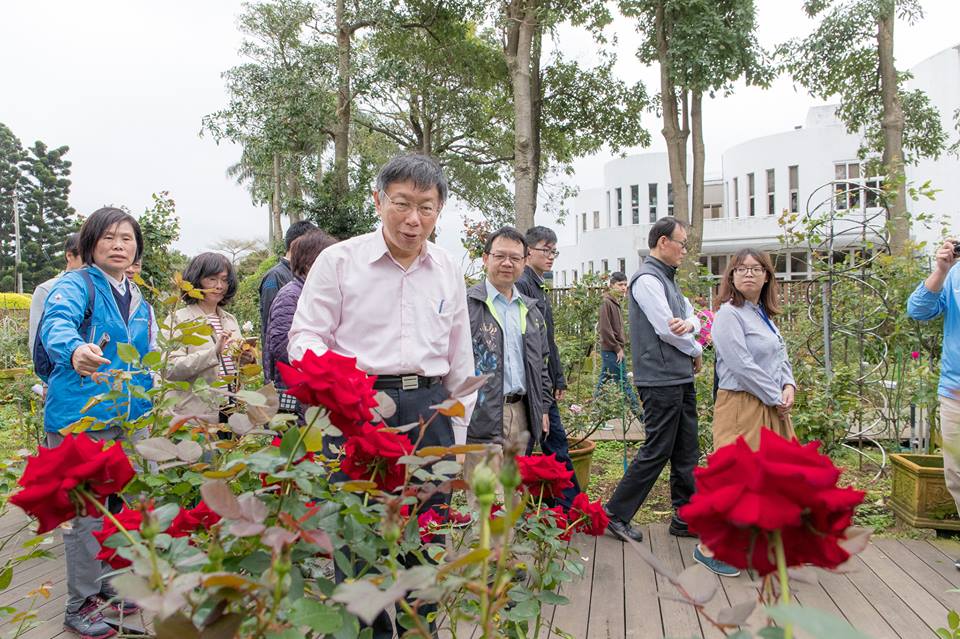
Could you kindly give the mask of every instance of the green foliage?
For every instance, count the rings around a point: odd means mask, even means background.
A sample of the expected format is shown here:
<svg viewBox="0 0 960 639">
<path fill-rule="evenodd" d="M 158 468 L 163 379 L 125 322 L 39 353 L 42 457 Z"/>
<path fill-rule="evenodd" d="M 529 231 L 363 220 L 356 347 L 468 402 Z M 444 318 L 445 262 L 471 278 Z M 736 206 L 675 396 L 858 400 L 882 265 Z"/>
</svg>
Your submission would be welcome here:
<svg viewBox="0 0 960 639">
<path fill-rule="evenodd" d="M 950 609 L 947 616 L 948 626 L 947 628 L 939 627 L 936 631 L 937 636 L 942 639 L 960 639 L 960 615 L 955 610 Z"/>
<path fill-rule="evenodd" d="M 255 335 L 260 333 L 259 290 L 260 282 L 267 271 L 278 263 L 278 256 L 270 254 L 265 257 L 259 252 L 248 256 L 242 261 L 240 266 L 244 273 L 235 296 L 229 307 L 230 312 L 236 316 L 241 326 L 249 322 L 253 325 L 254 329 L 250 334 Z M 250 267 L 256 264 L 256 268 L 251 272 Z"/>
<path fill-rule="evenodd" d="M 173 274 L 184 269 L 187 261 L 185 256 L 178 251 L 172 249 L 172 244 L 179 239 L 180 222 L 175 210 L 175 203 L 167 191 L 152 194 L 153 205 L 145 210 L 138 219 L 144 239 L 144 250 L 142 264 L 141 278 L 153 287 L 162 289 L 171 285 Z"/>
<path fill-rule="evenodd" d="M 883 104 L 879 80 L 878 21 L 885 12 L 895 12 L 898 17 L 911 25 L 922 17 L 922 9 L 918 0 L 857 0 L 846 2 L 818 0 L 804 4 L 809 16 L 822 18 L 810 36 L 791 40 L 779 46 L 776 53 L 784 69 L 813 96 L 823 99 L 841 98 L 837 115 L 851 133 L 864 135 L 865 143 L 862 154 L 883 151 Z M 948 136 L 942 125 L 939 113 L 921 90 L 907 91 L 902 87 L 911 74 L 900 71 L 897 75 L 898 91 L 904 118 L 903 143 L 904 160 L 909 163 L 923 157 L 936 158 L 945 148 Z"/>
<path fill-rule="evenodd" d="M 63 246 L 66 236 L 80 227 L 75 211 L 69 204 L 71 162 L 64 158 L 69 149 L 65 146 L 52 149 L 39 140 L 26 150 L 9 128 L 0 123 L 0 290 L 15 290 L 15 236 L 13 206 L 16 201 L 19 220 L 23 290 L 31 291 L 39 284 L 60 272 L 64 267 Z"/>
<path fill-rule="evenodd" d="M 606 287 L 602 276 L 594 273 L 585 273 L 576 284 L 564 290 L 554 306 L 555 336 L 560 356 L 561 364 L 568 378 L 575 376 L 577 371 L 582 369 L 594 348 L 597 338 L 596 326 L 603 293 Z"/>
</svg>

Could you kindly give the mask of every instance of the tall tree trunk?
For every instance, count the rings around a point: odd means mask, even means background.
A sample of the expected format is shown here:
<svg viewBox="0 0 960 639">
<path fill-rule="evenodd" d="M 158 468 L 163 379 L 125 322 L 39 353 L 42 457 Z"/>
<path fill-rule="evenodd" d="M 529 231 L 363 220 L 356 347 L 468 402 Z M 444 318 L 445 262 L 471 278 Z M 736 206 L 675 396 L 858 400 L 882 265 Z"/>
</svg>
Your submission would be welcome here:
<svg viewBox="0 0 960 639">
<path fill-rule="evenodd" d="M 910 233 L 910 223 L 907 211 L 903 151 L 903 135 L 905 120 L 899 94 L 899 88 L 893 54 L 895 13 L 895 3 L 890 2 L 889 7 L 878 17 L 878 46 L 881 93 L 883 109 L 882 118 L 882 129 L 884 141 L 882 160 L 885 173 L 886 187 L 895 190 L 887 201 L 888 214 L 891 224 L 891 249 L 895 254 L 903 252 L 909 243 Z"/>
<path fill-rule="evenodd" d="M 279 241 L 282 237 L 281 216 L 282 181 L 281 160 L 279 153 L 273 153 L 273 193 L 271 205 L 271 242 Z"/>
<path fill-rule="evenodd" d="M 544 100 L 541 67 L 542 38 L 543 30 L 538 27 L 534 34 L 533 48 L 531 58 L 531 95 L 533 100 L 532 107 L 532 163 L 534 174 L 532 182 L 534 216 L 537 208 L 539 184 L 541 177 L 541 125 L 543 98 Z"/>
<path fill-rule="evenodd" d="M 688 190 L 686 175 L 687 154 L 686 148 L 689 131 L 686 91 L 683 92 L 683 116 L 684 124 L 681 128 L 677 88 L 672 79 L 668 59 L 668 32 L 670 27 L 666 22 L 664 4 L 661 0 L 658 4 L 655 14 L 655 22 L 661 89 L 660 93 L 663 116 L 663 126 L 662 133 L 666 142 L 674 204 L 674 217 L 685 223 L 689 223 Z"/>
<path fill-rule="evenodd" d="M 694 89 L 691 96 L 691 115 L 690 120 L 693 167 L 692 168 L 692 195 L 691 202 L 688 258 L 689 262 L 696 263 L 702 250 L 704 194 L 704 172 L 705 154 L 702 125 L 702 92 Z"/>
<path fill-rule="evenodd" d="M 536 0 L 511 0 L 506 8 L 507 14 L 505 57 L 511 78 L 514 106 L 514 151 L 515 203 L 517 227 L 522 233 L 533 226 L 536 203 L 534 153 L 533 97 L 531 91 L 531 70 L 533 37 L 537 27 L 537 11 Z"/>
<path fill-rule="evenodd" d="M 302 160 L 298 155 L 294 155 L 291 159 L 291 164 L 288 168 L 286 176 L 287 185 L 288 207 L 288 214 L 291 224 L 302 220 L 303 200 L 303 194 L 300 182 L 300 167 Z"/>
<path fill-rule="evenodd" d="M 337 35 L 338 65 L 337 120 L 334 131 L 334 188 L 335 202 L 339 205 L 347 196 L 349 189 L 348 160 L 352 97 L 351 92 L 351 26 L 347 23 L 345 0 L 336 0 L 335 16 Z"/>
</svg>

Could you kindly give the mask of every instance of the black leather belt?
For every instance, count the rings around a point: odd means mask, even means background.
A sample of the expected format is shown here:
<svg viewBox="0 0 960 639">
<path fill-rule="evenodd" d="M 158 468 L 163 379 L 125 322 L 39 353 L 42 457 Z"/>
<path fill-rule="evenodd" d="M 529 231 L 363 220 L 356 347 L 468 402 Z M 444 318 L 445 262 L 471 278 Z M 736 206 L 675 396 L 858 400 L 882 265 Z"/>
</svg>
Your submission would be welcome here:
<svg viewBox="0 0 960 639">
<path fill-rule="evenodd" d="M 515 403 L 520 401 L 526 396 L 523 394 L 515 394 L 511 395 L 504 395 L 504 403 L 509 404 Z"/>
<path fill-rule="evenodd" d="M 396 389 L 407 390 L 415 390 L 421 388 L 428 388 L 440 383 L 440 377 L 427 377 L 413 374 L 407 375 L 381 375 L 377 377 L 373 387 L 378 390 Z"/>
</svg>

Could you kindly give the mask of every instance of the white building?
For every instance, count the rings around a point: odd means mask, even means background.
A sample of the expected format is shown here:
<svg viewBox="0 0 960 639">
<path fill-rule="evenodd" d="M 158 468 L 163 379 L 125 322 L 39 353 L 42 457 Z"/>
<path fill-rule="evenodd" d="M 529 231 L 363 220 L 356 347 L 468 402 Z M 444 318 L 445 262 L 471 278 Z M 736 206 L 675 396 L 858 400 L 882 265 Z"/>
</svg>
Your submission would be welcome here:
<svg viewBox="0 0 960 639">
<path fill-rule="evenodd" d="M 801 215 L 821 202 L 826 209 L 836 193 L 836 208 L 848 217 L 859 215 L 869 218 L 879 212 L 872 188 L 880 188 L 880 178 L 865 175 L 864 165 L 858 158 L 861 139 L 848 133 L 837 119 L 832 106 L 810 108 L 805 123 L 793 130 L 749 140 L 726 150 L 721 156 L 722 176 L 707 176 L 705 183 L 703 247 L 701 261 L 715 276 L 721 274 L 730 256 L 742 247 L 755 247 L 772 253 L 778 274 L 785 279 L 802 279 L 809 273 L 810 252 L 805 245 L 786 245 L 782 242 L 791 212 Z M 601 187 L 582 190 L 570 207 L 576 232 L 574 245 L 562 246 L 554 268 L 554 284 L 561 287 L 573 284 L 586 272 L 604 273 L 620 270 L 630 275 L 648 252 L 647 238 L 652 221 L 672 213 L 673 201 L 666 153 L 645 153 L 607 162 Z M 934 222 L 927 226 L 914 224 L 914 238 L 931 244 L 937 241 L 943 224 L 960 232 L 960 162 L 956 156 L 946 154 L 935 160 L 928 159 L 907 167 L 907 180 L 916 187 L 930 179 L 934 188 L 941 189 L 935 200 L 907 201 L 911 214 L 930 213 Z M 953 114 L 960 106 L 960 46 L 945 50 L 913 68 L 911 86 L 924 90 L 941 113 L 945 130 L 954 133 Z M 859 236 L 842 228 L 835 249 L 859 245 Z"/>
</svg>

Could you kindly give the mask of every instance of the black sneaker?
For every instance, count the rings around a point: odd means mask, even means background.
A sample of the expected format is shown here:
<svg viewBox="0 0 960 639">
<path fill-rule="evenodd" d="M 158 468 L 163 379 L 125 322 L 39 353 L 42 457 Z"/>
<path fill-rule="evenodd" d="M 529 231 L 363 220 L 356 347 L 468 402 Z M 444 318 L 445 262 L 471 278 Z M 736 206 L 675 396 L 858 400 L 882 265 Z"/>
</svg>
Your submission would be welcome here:
<svg viewBox="0 0 960 639">
<path fill-rule="evenodd" d="M 633 527 L 628 523 L 623 521 L 618 518 L 607 513 L 609 517 L 609 521 L 607 530 L 617 537 L 623 540 L 630 539 L 637 542 L 643 542 L 643 533 L 639 530 Z"/>
<path fill-rule="evenodd" d="M 67 611 L 64 620 L 64 628 L 80 637 L 80 639 L 103 639 L 114 636 L 117 631 L 105 622 L 103 616 L 100 612 L 97 598 L 91 596 L 80 609 L 74 612 Z"/>
<path fill-rule="evenodd" d="M 675 513 L 672 517 L 669 527 L 669 534 L 679 537 L 685 537 L 696 538 L 697 535 L 689 531 L 688 524 L 678 516 Z"/>
</svg>

